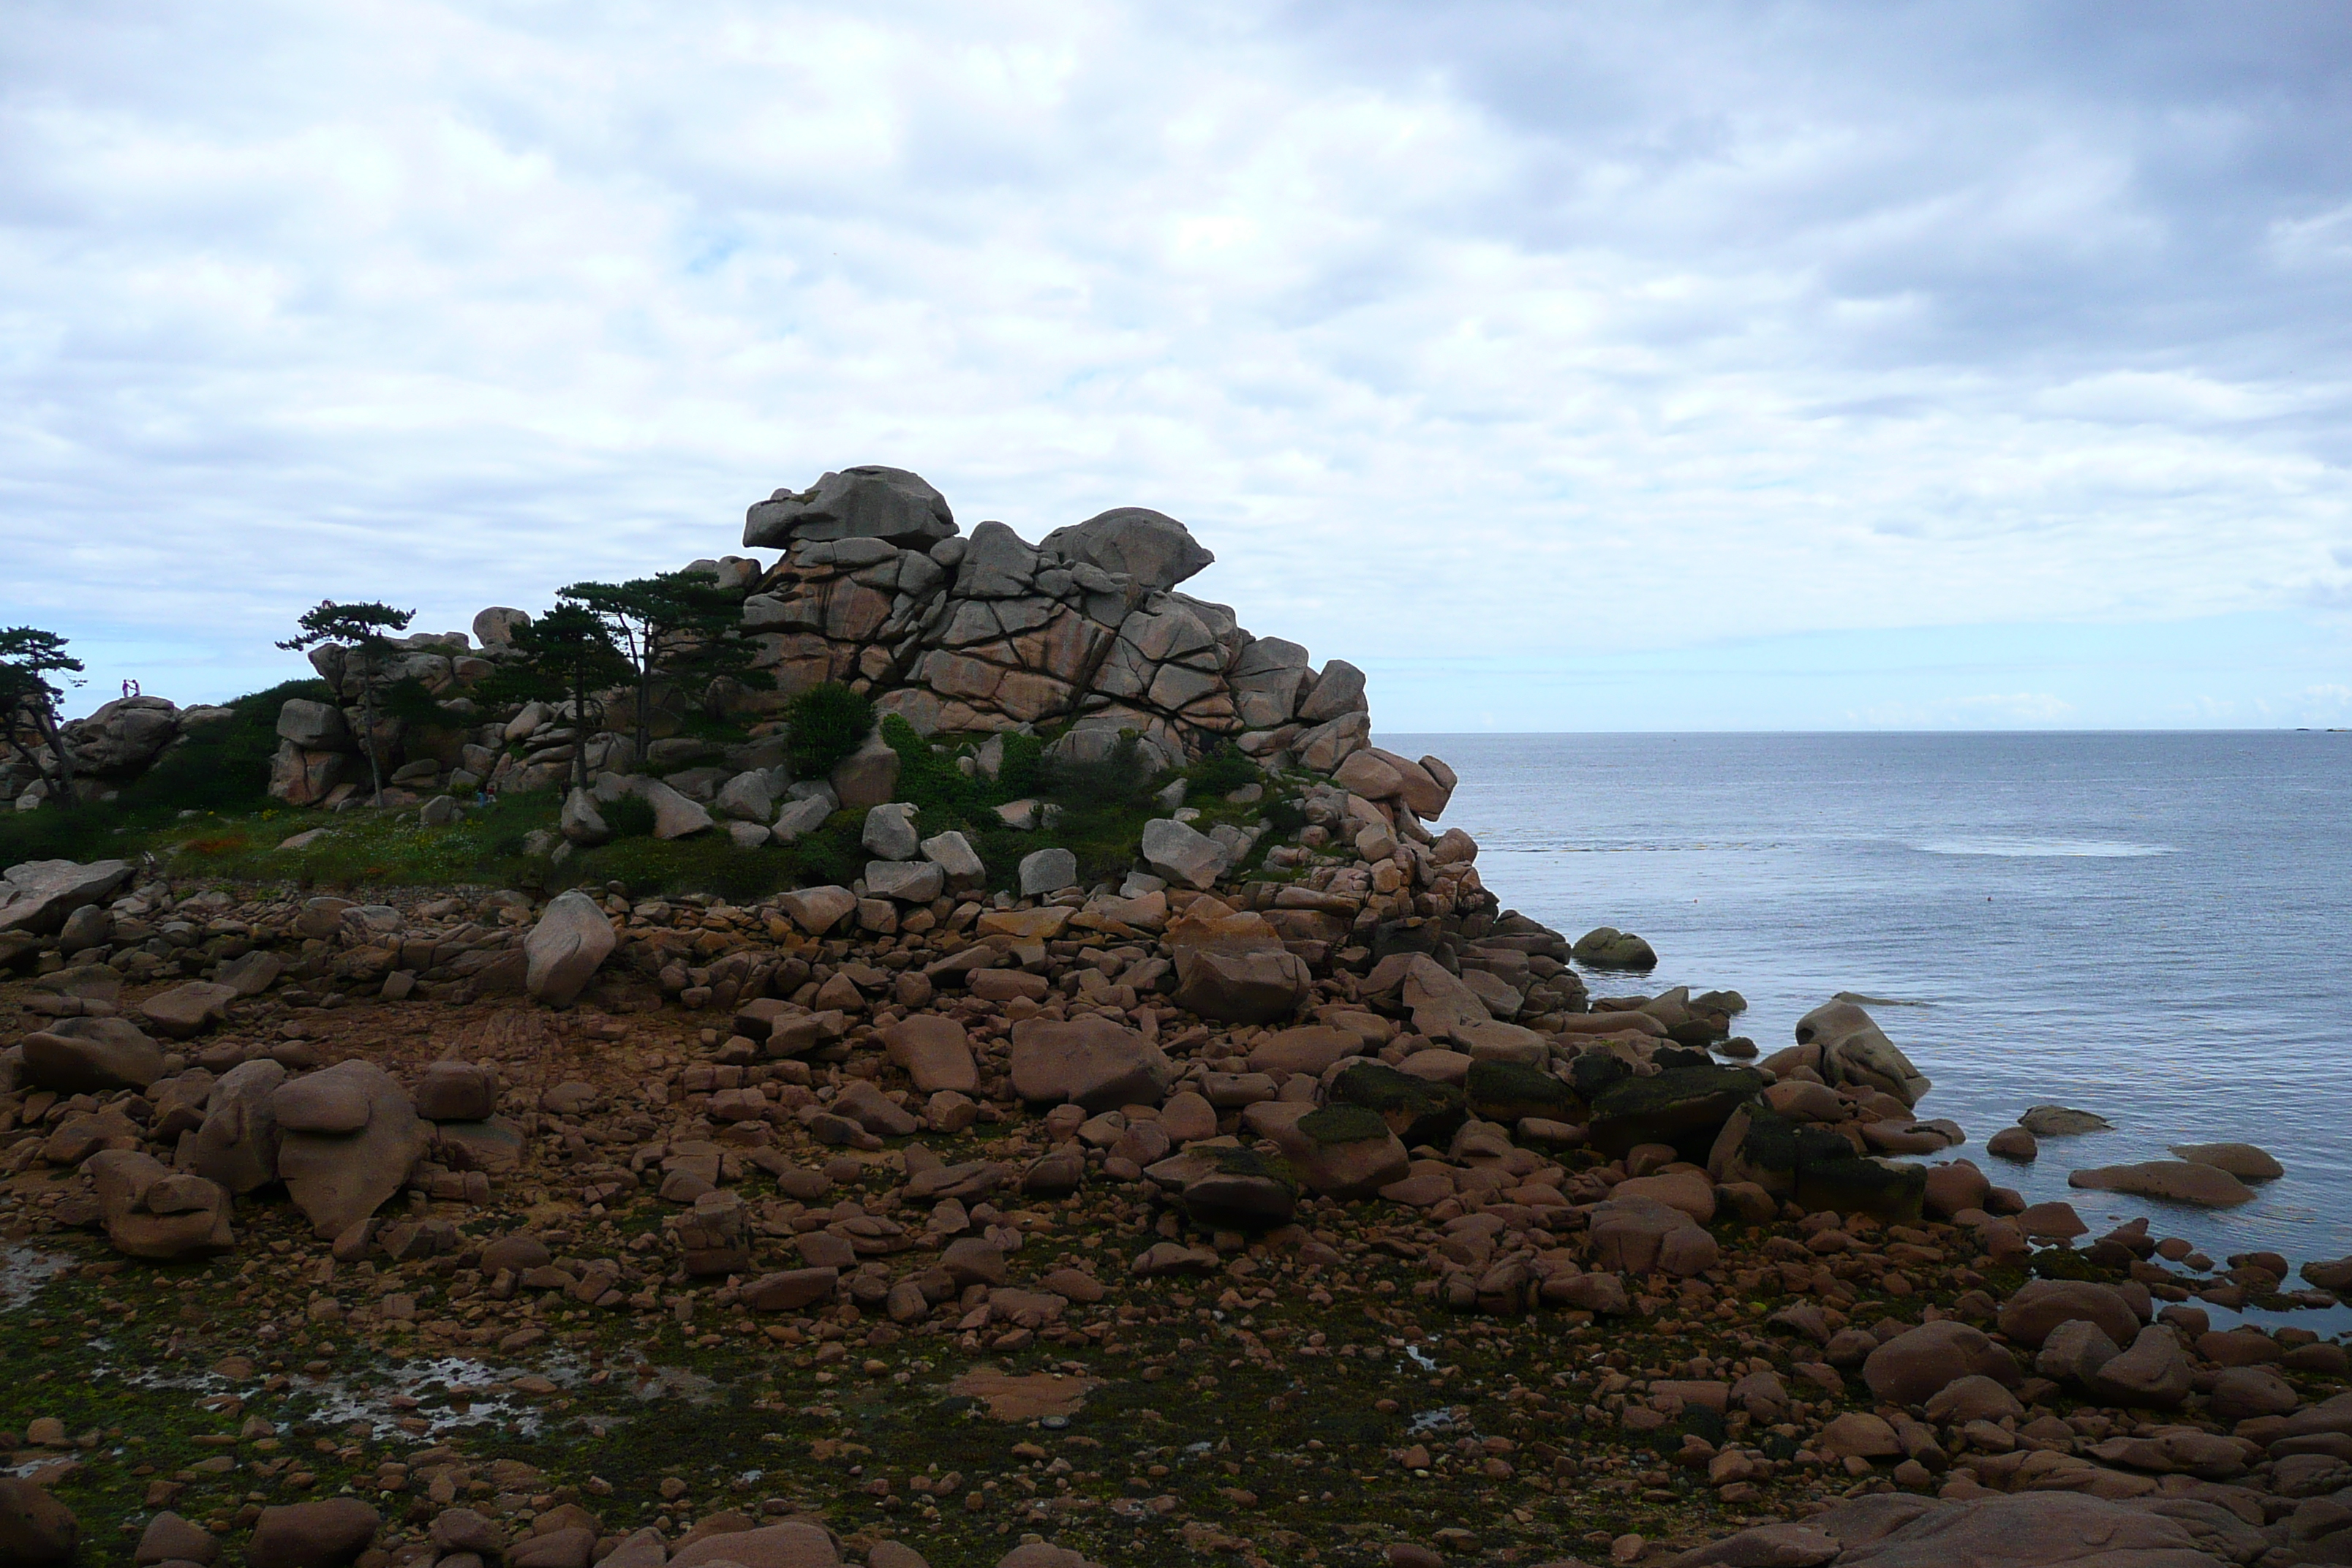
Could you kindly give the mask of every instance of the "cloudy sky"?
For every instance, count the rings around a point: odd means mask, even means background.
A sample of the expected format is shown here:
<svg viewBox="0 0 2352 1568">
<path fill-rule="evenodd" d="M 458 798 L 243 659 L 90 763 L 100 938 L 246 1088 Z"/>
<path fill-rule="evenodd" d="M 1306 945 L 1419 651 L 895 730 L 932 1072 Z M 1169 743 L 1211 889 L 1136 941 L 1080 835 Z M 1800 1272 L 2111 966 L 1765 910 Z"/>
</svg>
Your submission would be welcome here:
<svg viewBox="0 0 2352 1568">
<path fill-rule="evenodd" d="M 971 522 L 998 517 L 1030 537 L 1118 503 L 1183 518 L 1221 559 L 1192 585 L 1250 625 L 1371 670 L 1376 720 L 1388 730 L 2269 725 L 2352 721 L 2352 13 L 2336 4 L 1251 4 L 802 5 L 15 0 L 0 47 L 0 618 L 65 631 L 93 667 L 83 707 L 129 676 L 183 701 L 226 697 L 301 671 L 268 644 L 320 597 L 392 599 L 443 630 L 494 602 L 537 609 L 565 581 L 639 574 L 737 549 L 747 503 L 858 461 L 916 468 Z"/>
</svg>

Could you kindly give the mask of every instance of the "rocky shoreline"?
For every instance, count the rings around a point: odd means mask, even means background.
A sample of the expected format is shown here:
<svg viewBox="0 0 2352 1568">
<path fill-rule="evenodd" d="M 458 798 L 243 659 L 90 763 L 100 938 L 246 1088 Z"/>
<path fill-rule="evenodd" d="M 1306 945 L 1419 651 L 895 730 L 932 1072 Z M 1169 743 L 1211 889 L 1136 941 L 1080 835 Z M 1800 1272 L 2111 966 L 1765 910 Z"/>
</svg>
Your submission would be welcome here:
<svg viewBox="0 0 2352 1568">
<path fill-rule="evenodd" d="M 1439 830 L 1451 770 L 1372 749 L 1361 680 L 1172 592 L 1208 555 L 1159 513 L 1116 512 L 1030 547 L 991 523 L 971 539 L 894 470 L 856 470 L 754 508 L 745 542 L 786 551 L 776 568 L 728 563 L 759 636 L 865 692 L 972 778 L 1015 732 L 1098 762 L 1124 731 L 1160 773 L 1233 744 L 1254 775 L 1202 804 L 1170 785 L 1116 874 L 1087 880 L 1034 800 L 1018 864 L 994 866 L 900 792 L 906 752 L 874 740 L 820 780 L 793 781 L 770 735 L 637 763 L 621 731 L 558 734 L 560 714 L 485 711 L 452 756 L 387 759 L 418 831 L 450 827 L 482 785 L 558 790 L 586 748 L 595 774 L 537 847 L 551 872 L 593 848 L 621 799 L 759 856 L 832 822 L 867 855 L 863 877 L 740 898 L 446 886 L 389 891 L 221 883 L 165 861 L 19 864 L 0 886 L 0 1327 L 16 1369 L 0 1419 L 0 1562 L 249 1563 L 257 1568 L 1060 1565 L 1131 1562 L 2179 1565 L 2352 1563 L 2352 1368 L 2341 1345 L 2298 1328 L 2216 1327 L 2214 1309 L 2334 1305 L 2352 1262 L 2203 1257 L 2141 1220 L 2096 1238 L 2067 1204 L 2029 1205 L 1966 1157 L 1964 1130 L 1922 1114 L 1930 1081 L 1859 1005 L 1828 1000 L 1769 1055 L 1737 1035 L 1738 994 L 1632 991 L 1656 955 L 1608 927 L 1575 941 L 1496 905 L 1460 829 Z M 2281 1173 L 2257 1149 L 2224 1144 L 2075 1177 L 2086 1188 L 2224 1205 Z M 280 717 L 279 795 L 364 812 L 330 741 L 344 710 L 313 701 Z M 2042 1107 L 1987 1148 L 2029 1160 L 2075 1115 Z M 950 637 L 980 605 L 1000 641 Z"/>
</svg>

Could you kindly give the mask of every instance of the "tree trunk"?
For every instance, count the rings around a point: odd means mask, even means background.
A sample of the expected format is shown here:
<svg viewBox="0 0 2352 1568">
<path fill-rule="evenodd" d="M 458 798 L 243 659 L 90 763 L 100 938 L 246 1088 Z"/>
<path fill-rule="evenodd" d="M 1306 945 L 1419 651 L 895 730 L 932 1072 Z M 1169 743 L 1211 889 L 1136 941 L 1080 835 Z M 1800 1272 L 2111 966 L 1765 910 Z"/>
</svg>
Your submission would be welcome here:
<svg viewBox="0 0 2352 1568">
<path fill-rule="evenodd" d="M 576 787 L 584 792 L 588 786 L 588 774 L 585 758 L 588 737 L 585 715 L 588 703 L 587 678 L 584 668 L 574 673 L 572 722 L 574 732 L 572 770 Z"/>
<path fill-rule="evenodd" d="M 378 752 L 373 688 L 373 659 L 363 653 L 362 666 L 362 721 L 363 724 L 362 749 L 370 766 L 373 807 L 380 810 L 383 805 L 383 777 Z"/>
<path fill-rule="evenodd" d="M 52 710 L 36 710 L 34 717 L 37 730 L 44 736 L 56 763 L 57 775 L 52 784 L 59 805 L 70 809 L 76 803 L 73 783 L 72 759 Z"/>
</svg>

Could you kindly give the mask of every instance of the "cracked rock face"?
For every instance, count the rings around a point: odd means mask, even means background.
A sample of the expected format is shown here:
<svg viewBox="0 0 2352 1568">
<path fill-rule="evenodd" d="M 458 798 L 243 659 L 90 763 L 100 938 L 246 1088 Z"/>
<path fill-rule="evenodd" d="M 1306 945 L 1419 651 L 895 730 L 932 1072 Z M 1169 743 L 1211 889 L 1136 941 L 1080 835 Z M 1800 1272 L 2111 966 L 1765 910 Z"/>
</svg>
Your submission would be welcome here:
<svg viewBox="0 0 2352 1568">
<path fill-rule="evenodd" d="M 782 491 L 750 510 L 744 543 L 787 552 L 745 599 L 744 628 L 779 687 L 751 700 L 781 706 L 798 691 L 827 679 L 864 684 L 884 712 L 899 714 L 921 732 L 978 733 L 1070 719 L 1096 737 L 1069 742 L 1079 752 L 1132 731 L 1165 762 L 1179 762 L 1223 738 L 1261 756 L 1313 742 L 1326 772 L 1364 743 L 1365 725 L 1342 722 L 1366 710 L 1361 673 L 1338 660 L 1318 672 L 1297 644 L 1253 637 L 1228 608 L 1174 591 L 1215 559 L 1179 521 L 1146 508 L 1121 507 L 1053 531 L 1034 546 L 1001 521 L 983 521 L 963 538 L 938 490 L 906 470 L 858 467 L 826 475 L 806 492 Z M 1381 778 L 1399 796 L 1412 784 L 1426 800 L 1436 793 L 1409 764 Z"/>
</svg>

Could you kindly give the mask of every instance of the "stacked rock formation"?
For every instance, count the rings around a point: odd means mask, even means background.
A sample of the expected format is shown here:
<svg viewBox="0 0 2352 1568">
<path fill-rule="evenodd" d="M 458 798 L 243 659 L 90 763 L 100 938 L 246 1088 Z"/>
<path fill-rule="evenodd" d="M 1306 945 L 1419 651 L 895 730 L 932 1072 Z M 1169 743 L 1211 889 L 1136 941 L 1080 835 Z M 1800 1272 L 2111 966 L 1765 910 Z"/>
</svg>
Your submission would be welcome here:
<svg viewBox="0 0 2352 1568">
<path fill-rule="evenodd" d="M 530 617 L 509 607 L 484 609 L 467 633 L 421 633 L 395 640 L 373 668 L 379 682 L 413 679 L 469 721 L 464 732 L 415 733 L 380 716 L 374 743 L 394 786 L 389 804 L 413 805 L 434 792 L 561 788 L 582 744 L 591 771 L 622 773 L 723 761 L 729 773 L 773 770 L 782 752 L 761 744 L 771 720 L 796 694 L 828 679 L 846 683 L 927 735 L 981 736 L 1014 729 L 1064 728 L 1062 753 L 1086 759 L 1105 755 L 1122 731 L 1135 735 L 1159 765 L 1179 766 L 1224 740 L 1258 761 L 1332 775 L 1369 746 L 1370 721 L 1362 671 L 1337 658 L 1318 668 L 1299 644 L 1244 630 L 1232 609 L 1176 590 L 1215 559 L 1179 521 L 1143 508 L 1118 508 L 1028 543 L 994 521 L 961 536 L 945 498 L 910 471 L 866 466 L 827 474 L 804 493 L 784 489 L 749 510 L 744 545 L 783 552 L 771 568 L 742 555 L 697 561 L 687 568 L 743 595 L 742 631 L 774 688 L 707 692 L 751 725 L 752 742 L 727 752 L 673 736 L 639 760 L 627 736 L 609 731 L 583 736 L 544 703 L 490 712 L 471 696 Z M 310 656 L 337 700 L 287 703 L 270 793 L 292 805 L 336 805 L 354 797 L 363 781 L 357 664 L 350 649 L 327 646 Z M 1368 798 L 1404 802 L 1422 818 L 1441 811 L 1452 777 L 1402 758 L 1363 759 L 1342 784 Z M 606 709 L 616 717 L 630 710 L 616 692 Z"/>
<path fill-rule="evenodd" d="M 1177 763 L 1216 737 L 1231 737 L 1252 756 L 1287 752 L 1327 773 L 1368 739 L 1362 674 L 1340 660 L 1316 670 L 1299 645 L 1244 631 L 1231 609 L 1175 591 L 1215 559 L 1178 521 L 1145 508 L 1118 508 L 1027 544 L 1002 522 L 985 521 L 961 538 L 946 499 L 916 474 L 864 466 L 826 475 L 806 493 L 782 490 L 750 510 L 743 543 L 786 552 L 746 601 L 745 624 L 787 694 L 828 679 L 856 684 L 922 732 L 973 733 L 1073 719 L 1090 731 L 1133 730 Z"/>
</svg>

